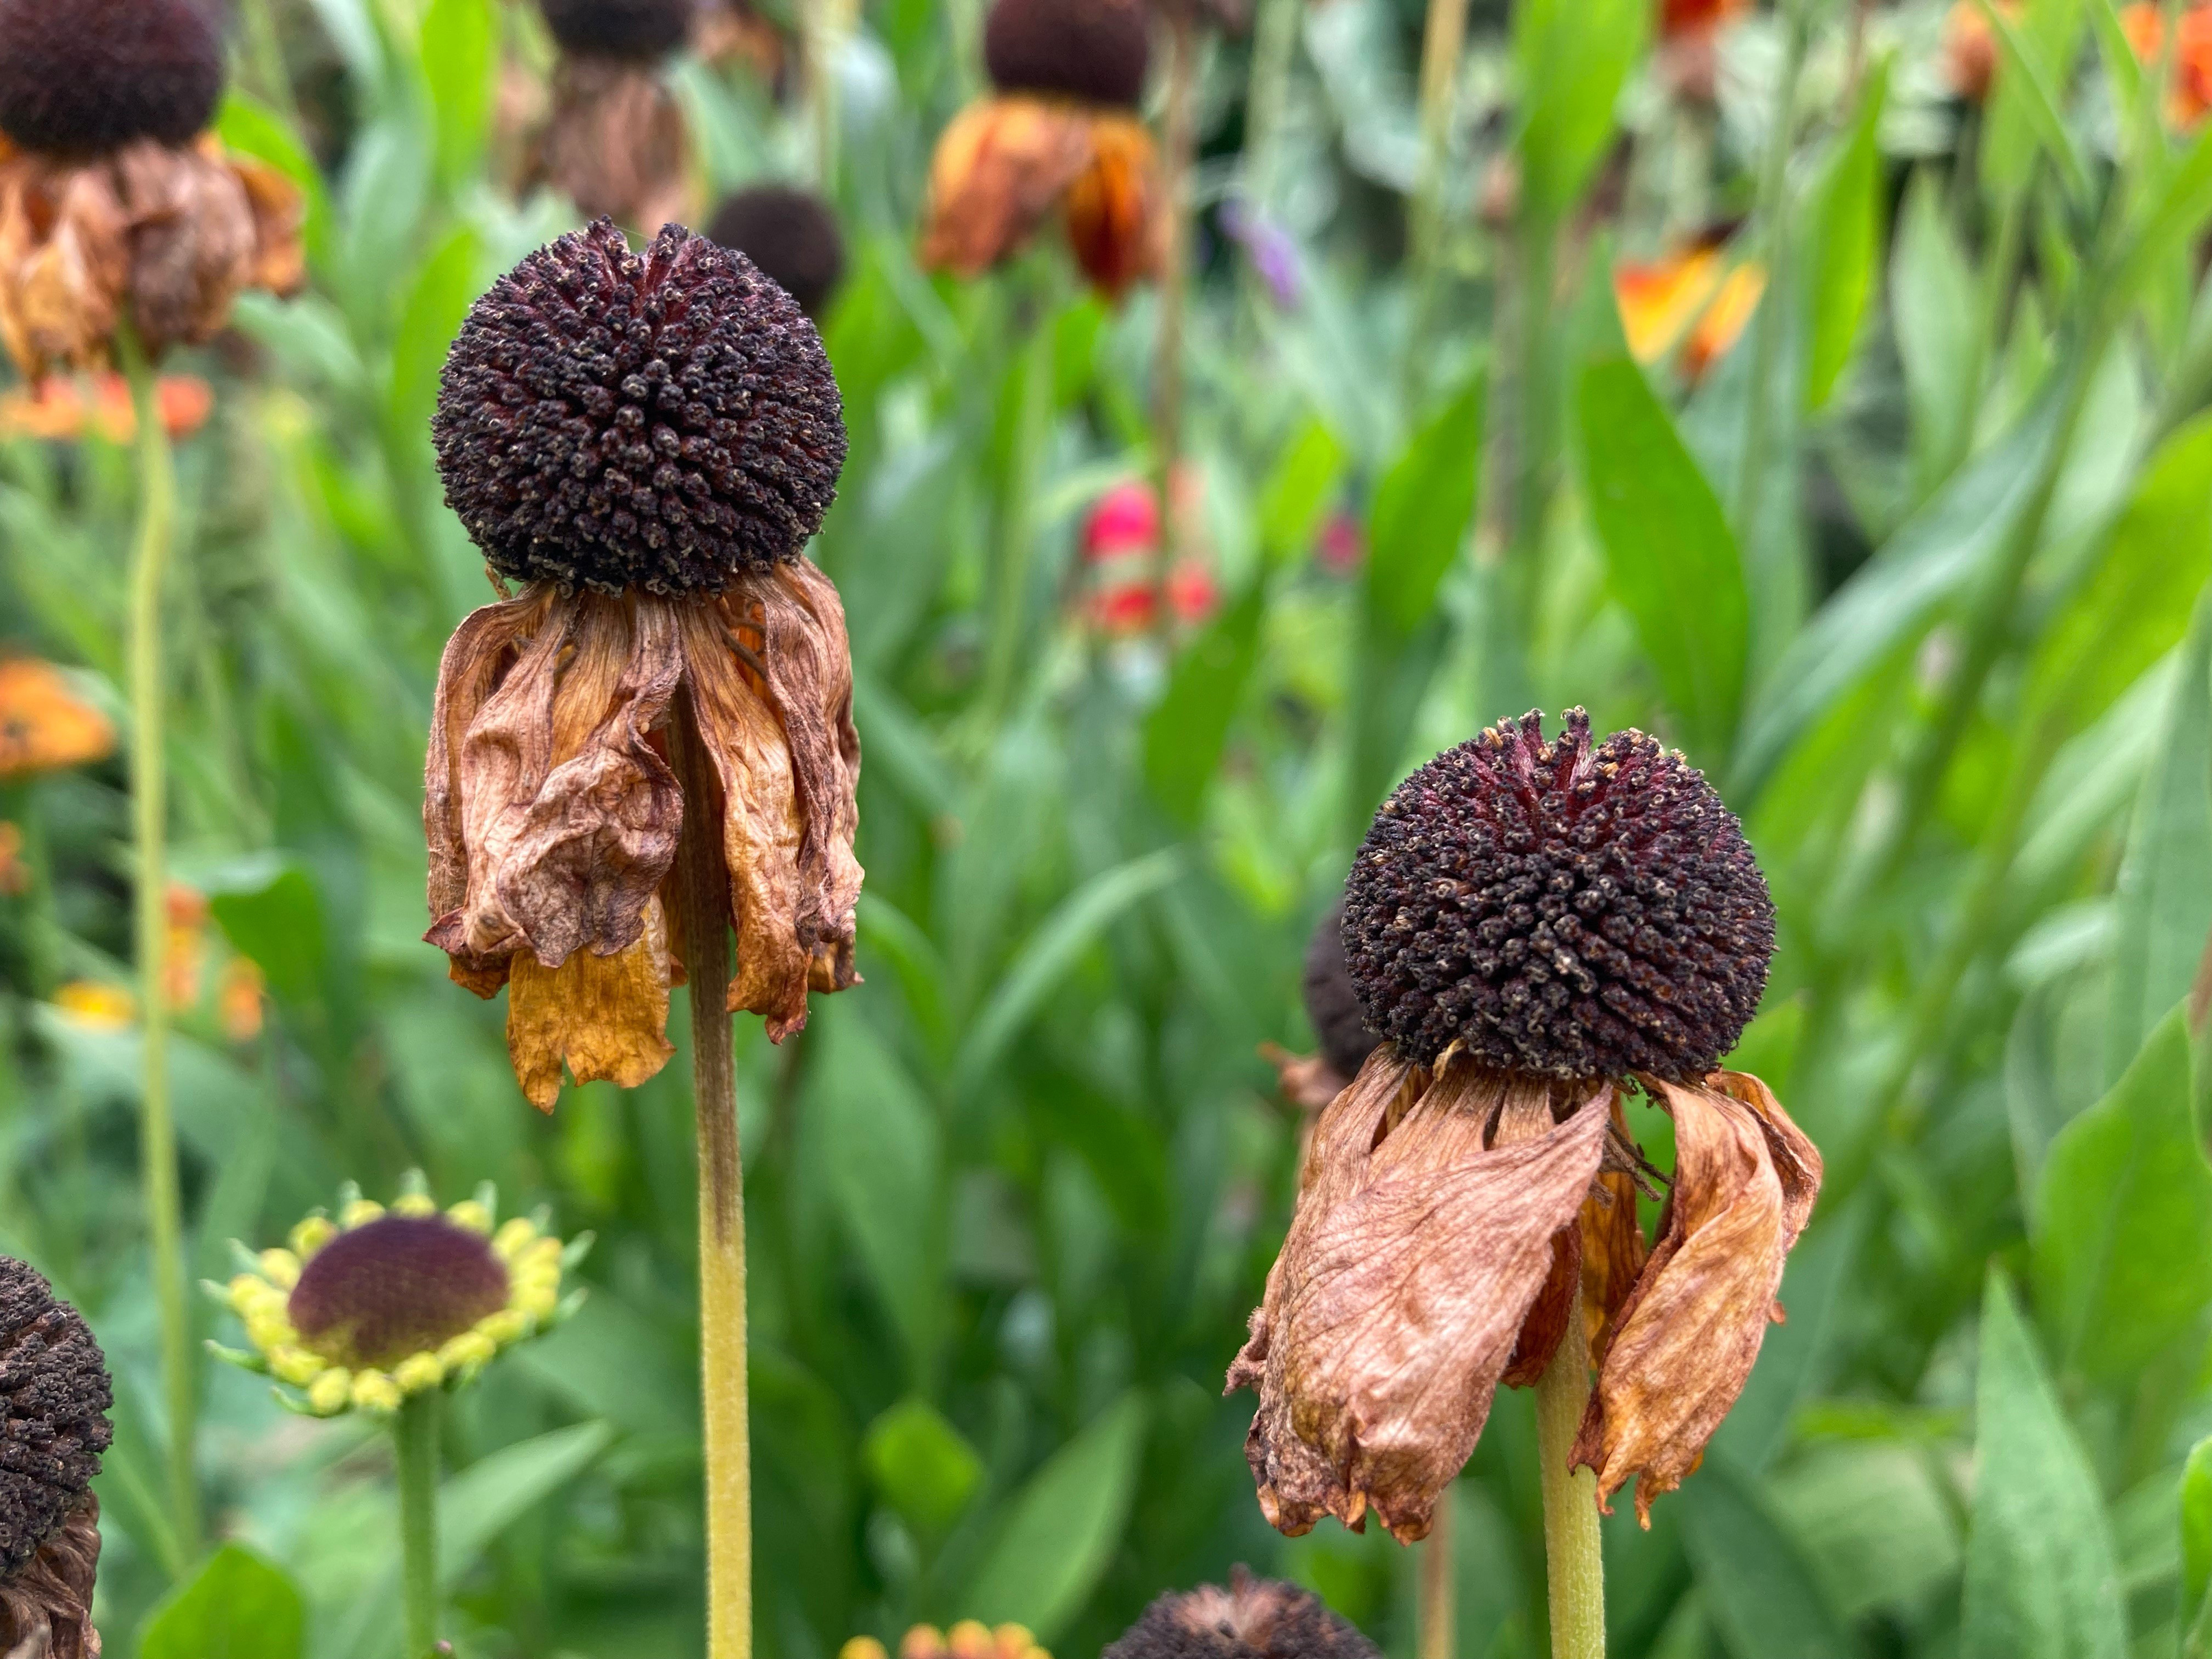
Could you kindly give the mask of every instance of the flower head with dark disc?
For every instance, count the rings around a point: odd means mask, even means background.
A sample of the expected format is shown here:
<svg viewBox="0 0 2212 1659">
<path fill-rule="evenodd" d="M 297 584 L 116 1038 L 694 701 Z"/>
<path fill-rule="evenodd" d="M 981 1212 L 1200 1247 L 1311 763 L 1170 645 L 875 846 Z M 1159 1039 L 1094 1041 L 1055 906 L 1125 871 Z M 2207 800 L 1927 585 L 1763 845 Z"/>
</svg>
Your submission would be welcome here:
<svg viewBox="0 0 2212 1659">
<path fill-rule="evenodd" d="M 1188 1592 L 1170 1592 L 1156 1598 L 1135 1624 L 1104 1650 L 1101 1659 L 1380 1659 L 1379 1649 L 1348 1621 L 1328 1609 L 1316 1594 L 1284 1582 L 1256 1578 L 1241 1565 L 1233 1571 L 1227 1588 L 1207 1583 Z"/>
<path fill-rule="evenodd" d="M 44 1277 L 22 1261 L 0 1256 L 0 1651 L 52 1655 L 54 1659 L 94 1659 L 100 1649 L 90 1611 L 100 1546 L 98 1503 L 89 1486 L 112 1437 L 108 1418 L 113 1394 L 102 1350 L 77 1310 L 56 1298 Z"/>
<path fill-rule="evenodd" d="M 819 321 L 843 277 L 846 257 L 843 236 L 831 206 L 815 192 L 794 185 L 763 184 L 735 191 L 719 206 L 708 229 L 708 237 L 721 246 L 744 254 L 797 301 L 803 312 Z"/>
</svg>

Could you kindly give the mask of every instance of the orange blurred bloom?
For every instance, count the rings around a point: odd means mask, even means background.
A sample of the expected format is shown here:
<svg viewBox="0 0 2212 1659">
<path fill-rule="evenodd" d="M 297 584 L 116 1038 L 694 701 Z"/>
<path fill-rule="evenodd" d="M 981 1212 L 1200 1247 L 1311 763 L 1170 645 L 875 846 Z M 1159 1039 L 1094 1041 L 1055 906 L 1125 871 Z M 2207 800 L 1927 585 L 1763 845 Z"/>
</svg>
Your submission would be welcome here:
<svg viewBox="0 0 2212 1659">
<path fill-rule="evenodd" d="M 110 443 L 128 444 L 136 436 L 136 416 L 127 381 L 118 374 L 106 372 L 82 380 L 52 375 L 33 387 L 18 387 L 0 397 L 0 436 L 70 441 L 82 438 L 88 428 Z M 162 424 L 171 438 L 181 438 L 198 430 L 211 413 L 215 394 L 207 381 L 190 375 L 164 375 L 158 380 L 156 396 Z"/>
<path fill-rule="evenodd" d="M 1614 276 L 1616 301 L 1631 352 L 1640 362 L 1654 362 L 1672 347 L 1712 297 L 1722 276 L 1720 250 L 1708 246 L 1648 261 L 1619 263 Z"/>
<path fill-rule="evenodd" d="M 1690 35 L 1711 33 L 1751 9 L 1750 0 L 1660 0 L 1658 22 L 1662 40 L 1674 41 Z"/>
<path fill-rule="evenodd" d="M 1030 1630 L 1017 1623 L 1003 1623 L 994 1628 L 968 1619 L 943 1632 L 933 1626 L 917 1625 L 907 1631 L 898 1642 L 898 1659 L 1052 1659 L 1048 1651 L 1039 1645 Z M 883 1643 L 866 1636 L 851 1638 L 841 1648 L 838 1659 L 890 1659 Z"/>
<path fill-rule="evenodd" d="M 199 1000 L 206 950 L 206 930 L 210 914 L 207 897 L 185 884 L 172 882 L 166 892 L 167 939 L 164 953 L 162 982 L 164 1000 L 172 1009 L 190 1007 Z"/>
<path fill-rule="evenodd" d="M 265 1021 L 266 980 L 258 965 L 247 957 L 232 957 L 225 963 L 216 982 L 216 1018 L 228 1039 L 234 1043 L 246 1043 L 260 1035 Z"/>
<path fill-rule="evenodd" d="M 21 830 L 13 822 L 0 820 L 0 896 L 20 896 L 29 890 L 31 874 L 29 868 L 21 858 L 24 839 Z"/>
<path fill-rule="evenodd" d="M 2212 9 L 2197 5 L 2183 13 L 2178 27 L 2172 64 L 2172 77 L 2164 104 L 2165 121 L 2176 131 L 2188 131 L 2200 123 L 2212 108 Z M 2161 7 L 2147 0 L 2139 0 L 2121 10 L 2120 24 L 2138 60 L 2148 65 L 2156 63 L 2164 45 Z"/>
<path fill-rule="evenodd" d="M 82 700 L 56 666 L 33 658 L 0 659 L 0 779 L 100 761 L 113 752 L 116 732 L 106 714 Z"/>
<path fill-rule="evenodd" d="M 101 1032 L 118 1032 L 127 1029 L 137 1019 L 137 1002 L 129 988 L 104 981 L 75 981 L 60 987 L 54 996 L 54 1005 L 70 1023 L 85 1030 Z"/>
<path fill-rule="evenodd" d="M 1763 266 L 1747 262 L 1731 271 L 1721 285 L 1712 302 L 1692 329 L 1683 349 L 1682 368 L 1686 376 L 1694 382 L 1733 347 L 1757 308 L 1766 282 Z"/>
</svg>

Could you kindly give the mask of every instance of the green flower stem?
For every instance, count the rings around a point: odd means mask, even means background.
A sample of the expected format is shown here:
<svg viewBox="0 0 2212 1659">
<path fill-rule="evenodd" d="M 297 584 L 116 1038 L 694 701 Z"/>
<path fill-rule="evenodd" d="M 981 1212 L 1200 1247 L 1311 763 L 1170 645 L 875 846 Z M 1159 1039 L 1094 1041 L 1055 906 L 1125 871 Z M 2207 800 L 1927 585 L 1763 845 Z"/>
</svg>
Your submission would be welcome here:
<svg viewBox="0 0 2212 1659">
<path fill-rule="evenodd" d="M 1004 478 L 993 524 L 991 584 L 985 659 L 983 708 L 994 721 L 1003 719 L 1012 701 L 1025 647 L 1033 644 L 1027 625 L 1034 555 L 1036 550 L 1036 502 L 1054 420 L 1054 312 L 1048 287 L 1036 261 L 1031 260 L 1010 282 L 1010 335 L 1018 343 L 1009 385 L 1015 398 L 1015 422 L 1007 435 Z"/>
<path fill-rule="evenodd" d="M 1426 325 L 1433 305 L 1444 226 L 1443 184 L 1466 31 L 1468 0 L 1428 0 L 1419 81 L 1420 166 L 1409 214 L 1410 250 L 1408 283 L 1410 310 L 1406 368 L 1410 391 L 1418 392 L 1431 343 L 1426 339 Z M 1407 407 L 1418 408 L 1418 397 Z"/>
<path fill-rule="evenodd" d="M 1456 1589 L 1452 1538 L 1452 1490 L 1449 1486 L 1439 1497 L 1431 1528 L 1418 1557 L 1417 1659 L 1453 1659 L 1456 1652 L 1455 1607 Z"/>
<path fill-rule="evenodd" d="M 1785 51 L 1758 190 L 1757 212 L 1766 264 L 1765 297 L 1753 318 L 1751 374 L 1733 517 L 1738 544 L 1750 545 L 1755 535 L 1772 418 L 1774 368 L 1779 356 L 1784 314 L 1781 295 L 1788 255 L 1787 178 L 1799 90 L 1808 45 L 1809 26 L 1805 0 L 1784 0 Z"/>
<path fill-rule="evenodd" d="M 196 1366 L 181 1237 L 179 1184 L 167 1056 L 169 1014 L 163 981 L 167 941 L 165 695 L 162 643 L 164 587 L 174 544 L 178 508 L 173 459 L 159 410 L 155 373 L 130 324 L 118 330 L 118 350 L 132 392 L 140 501 L 131 562 L 128 658 L 132 723 L 131 767 L 136 860 L 135 933 L 143 1024 L 142 1167 L 167 1403 L 172 1512 L 187 1559 L 197 1556 L 202 1532 L 195 1466 Z"/>
<path fill-rule="evenodd" d="M 1552 1362 L 1537 1383 L 1537 1412 L 1553 1659 L 1605 1659 L 1605 1620 L 1601 1547 L 1594 1471 L 1571 1468 L 1571 1452 L 1589 1395 L 1589 1357 L 1579 1290 L 1569 1311 L 1565 1333 Z"/>
<path fill-rule="evenodd" d="M 1154 461 L 1160 532 L 1153 573 L 1155 627 L 1164 637 L 1172 626 L 1168 580 L 1181 550 L 1181 532 L 1173 494 L 1174 477 L 1182 449 L 1185 378 L 1184 339 L 1189 283 L 1190 232 L 1195 159 L 1200 44 L 1191 6 L 1177 4 L 1165 8 L 1170 50 L 1167 67 L 1163 159 L 1165 225 L 1158 288 L 1158 315 L 1153 394 Z"/>
<path fill-rule="evenodd" d="M 751 1527 L 747 1383 L 744 1228 L 732 1023 L 726 1003 L 731 976 L 727 878 L 714 806 L 721 793 L 685 694 L 678 696 L 670 726 L 670 757 L 686 804 L 686 823 L 678 856 L 677 905 L 684 939 L 693 1028 L 693 1065 L 698 1146 L 701 1331 L 708 1568 L 708 1659 L 750 1659 L 751 1650 Z"/>
<path fill-rule="evenodd" d="M 433 1389 L 408 1398 L 392 1420 L 399 1504 L 405 1659 L 427 1659 L 438 1643 L 437 1506 L 440 1462 L 439 1437 L 441 1394 Z"/>
</svg>

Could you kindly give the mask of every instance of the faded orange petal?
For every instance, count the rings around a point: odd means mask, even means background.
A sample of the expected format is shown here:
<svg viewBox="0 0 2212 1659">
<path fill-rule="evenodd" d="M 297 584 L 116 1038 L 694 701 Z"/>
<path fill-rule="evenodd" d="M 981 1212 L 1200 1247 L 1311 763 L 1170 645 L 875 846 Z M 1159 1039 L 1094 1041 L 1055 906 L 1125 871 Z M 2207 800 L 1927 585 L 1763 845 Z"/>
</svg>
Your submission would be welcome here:
<svg viewBox="0 0 2212 1659">
<path fill-rule="evenodd" d="M 88 368 L 104 363 L 126 292 L 131 264 L 127 216 L 106 167 L 59 163 L 19 153 L 0 162 L 0 338 L 26 378 L 36 380 L 53 367 Z"/>
<path fill-rule="evenodd" d="M 670 974 L 666 933 L 658 899 L 648 904 L 636 942 L 609 956 L 579 949 L 556 968 L 545 968 L 526 951 L 511 961 L 507 1035 L 511 1063 L 526 1095 L 541 1111 L 552 1111 L 562 1087 L 563 1063 L 578 1084 L 605 1079 L 624 1088 L 636 1087 L 657 1073 L 674 1052 L 665 1036 Z"/>
<path fill-rule="evenodd" d="M 1820 1155 L 1757 1078 L 1717 1071 L 1700 1087 L 1638 1079 L 1675 1120 L 1676 1159 L 1674 1183 L 1656 1246 L 1618 1320 L 1572 1454 L 1574 1463 L 1595 1469 L 1601 1506 L 1634 1474 L 1638 1520 L 1648 1528 L 1650 1503 L 1691 1473 L 1748 1377 L 1770 1319 L 1780 1317 L 1776 1298 L 1787 1255 L 1811 1213 L 1822 1176 Z"/>
<path fill-rule="evenodd" d="M 305 198 L 292 179 L 276 168 L 250 157 L 232 155 L 226 161 L 245 193 L 253 222 L 254 250 L 248 276 L 249 285 L 289 299 L 304 289 L 307 278 L 306 255 L 301 236 L 306 214 Z"/>
<path fill-rule="evenodd" d="M 1471 1455 L 1522 1327 L 1554 1268 L 1554 1237 L 1572 1225 L 1600 1164 L 1612 1090 L 1603 1085 L 1564 1121 L 1523 1142 L 1485 1146 L 1492 1124 L 1530 1092 L 1548 1113 L 1549 1085 L 1454 1062 L 1407 1107 L 1405 1085 L 1417 1074 L 1384 1045 L 1320 1120 L 1291 1229 L 1228 1386 L 1256 1385 L 1261 1397 L 1246 1447 L 1270 1523 L 1295 1536 L 1328 1513 L 1358 1528 L 1370 1507 L 1402 1541 L 1426 1534 L 1437 1498 Z"/>
<path fill-rule="evenodd" d="M 0 778 L 96 762 L 113 753 L 116 732 L 107 716 L 77 696 L 62 672 L 46 662 L 29 658 L 0 659 Z"/>
<path fill-rule="evenodd" d="M 548 185 L 569 198 L 586 220 L 604 215 L 634 230 L 649 234 L 665 222 L 688 221 L 690 140 L 681 106 L 653 68 L 602 58 L 564 58 L 555 70 L 550 118 L 538 137 L 525 180 L 526 185 Z"/>
<path fill-rule="evenodd" d="M 1720 253 L 1709 246 L 1645 262 L 1621 261 L 1614 270 L 1615 299 L 1631 352 L 1639 362 L 1653 362 L 1674 344 L 1712 295 L 1720 280 Z"/>
<path fill-rule="evenodd" d="M 1683 351 L 1683 371 L 1693 383 L 1733 347 L 1757 308 L 1765 287 L 1765 274 L 1762 266 L 1748 262 L 1730 271 L 1690 334 Z"/>
<path fill-rule="evenodd" d="M 1162 255 L 1161 186 L 1153 143 L 1141 122 L 1128 114 L 1109 111 L 1095 116 L 1091 127 L 1092 154 L 1089 162 L 1067 186 L 1064 214 L 1072 252 L 1091 282 L 1108 298 L 1117 301 L 1133 283 L 1157 275 Z"/>
<path fill-rule="evenodd" d="M 920 255 L 925 265 L 972 279 L 1024 243 L 1093 158 L 1093 114 L 1075 103 L 1023 94 L 1000 94 L 970 106 L 955 118 L 940 137 L 931 166 L 929 215 Z"/>
</svg>

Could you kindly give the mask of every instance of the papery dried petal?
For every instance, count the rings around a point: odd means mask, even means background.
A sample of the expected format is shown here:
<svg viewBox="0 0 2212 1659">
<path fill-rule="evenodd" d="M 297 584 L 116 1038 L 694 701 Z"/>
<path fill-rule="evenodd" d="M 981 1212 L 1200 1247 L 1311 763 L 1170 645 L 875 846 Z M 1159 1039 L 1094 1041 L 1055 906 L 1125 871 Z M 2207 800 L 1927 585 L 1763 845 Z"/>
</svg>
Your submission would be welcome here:
<svg viewBox="0 0 2212 1659">
<path fill-rule="evenodd" d="M 15 1659 L 99 1659 L 102 1646 L 91 1613 L 101 1545 L 97 1496 L 87 1491 L 62 1524 L 28 1561 L 0 1578 L 0 1650 Z"/>
<path fill-rule="evenodd" d="M 1092 121 L 1091 161 L 1069 185 L 1064 204 L 1069 244 L 1078 263 L 1096 287 L 1110 300 L 1118 300 L 1133 283 L 1156 275 L 1161 261 L 1161 187 L 1154 145 L 1143 123 L 1133 116 L 1103 112 Z"/>
<path fill-rule="evenodd" d="M 1641 1154 L 1629 1137 L 1625 1112 L 1617 1096 L 1612 1107 L 1608 1154 L 1598 1179 L 1579 1216 L 1582 1288 L 1587 1332 L 1594 1364 L 1602 1364 L 1617 1319 L 1631 1296 L 1650 1254 L 1638 1216 L 1637 1177 L 1631 1170 L 1616 1164 L 1641 1164 Z"/>
<path fill-rule="evenodd" d="M 248 285 L 288 299 L 303 290 L 307 279 L 306 252 L 301 238 L 307 204 L 298 185 L 277 168 L 248 157 L 230 155 L 226 161 L 245 193 L 253 222 L 254 252 L 248 272 Z"/>
<path fill-rule="evenodd" d="M 517 954 L 511 963 L 507 1036 L 511 1063 L 527 1097 L 543 1111 L 551 1111 L 561 1091 L 563 1062 L 578 1083 L 607 1079 L 623 1088 L 635 1087 L 656 1074 L 674 1052 L 665 1036 L 671 966 L 660 903 L 656 898 L 647 908 L 637 942 L 610 957 L 580 949 L 556 969 L 546 969 L 527 952 Z"/>
<path fill-rule="evenodd" d="M 131 270 L 126 215 L 106 168 L 95 166 L 70 166 L 22 153 L 0 160 L 0 337 L 25 377 L 36 380 L 54 367 L 95 367 L 104 362 L 121 310 Z"/>
<path fill-rule="evenodd" d="M 1812 1212 L 1822 1176 L 1819 1152 L 1782 1110 L 1763 1083 L 1747 1074 L 1717 1072 L 1701 1087 L 1638 1078 L 1675 1121 L 1676 1155 L 1674 1185 L 1656 1245 L 1618 1321 L 1573 1452 L 1573 1462 L 1595 1469 L 1601 1504 L 1636 1474 L 1638 1517 L 1648 1527 L 1650 1502 L 1688 1475 L 1748 1377 L 1770 1319 L 1780 1317 L 1776 1300 L 1787 1255 Z"/>
<path fill-rule="evenodd" d="M 680 106 L 653 67 L 601 57 L 565 56 L 555 74 L 550 118 L 538 137 L 525 184 L 549 184 L 570 199 L 587 220 L 604 215 L 627 227 L 647 232 L 690 217 L 687 168 L 689 138 Z"/>
<path fill-rule="evenodd" d="M 842 599 L 826 575 L 804 558 L 778 568 L 762 598 L 768 692 L 784 728 L 805 829 L 801 848 L 802 904 L 797 929 L 814 960 L 812 989 L 840 991 L 859 982 L 854 966 L 857 907 L 864 877 L 854 851 L 858 829 L 859 737 L 854 718 L 851 655 Z"/>
<path fill-rule="evenodd" d="M 170 343 L 205 342 L 227 324 L 234 302 L 252 274 L 258 248 L 255 220 L 245 188 L 211 137 L 192 149 L 174 149 L 146 140 L 127 146 L 108 161 L 131 224 L 131 268 L 130 288 L 132 319 L 149 353 L 157 357 Z"/>
<path fill-rule="evenodd" d="M 940 137 L 931 167 L 929 216 L 921 252 L 923 264 L 971 279 L 1016 250 L 1030 237 L 1093 158 L 1093 112 L 1072 102 L 1022 94 L 1001 94 L 972 105 L 959 114 Z"/>
<path fill-rule="evenodd" d="M 1554 1267 L 1553 1237 L 1572 1224 L 1600 1164 L 1611 1091 L 1602 1086 L 1563 1122 L 1521 1144 L 1485 1146 L 1489 1125 L 1523 1091 L 1547 1103 L 1550 1084 L 1455 1063 L 1392 1123 L 1407 1069 L 1387 1045 L 1322 1116 L 1307 1164 L 1296 1215 L 1229 1386 L 1257 1385 L 1261 1401 L 1246 1444 L 1266 1515 L 1283 1532 L 1299 1534 L 1326 1513 L 1357 1528 L 1370 1506 L 1401 1540 L 1425 1534 L 1437 1497 L 1470 1455 L 1525 1320 Z"/>
</svg>

